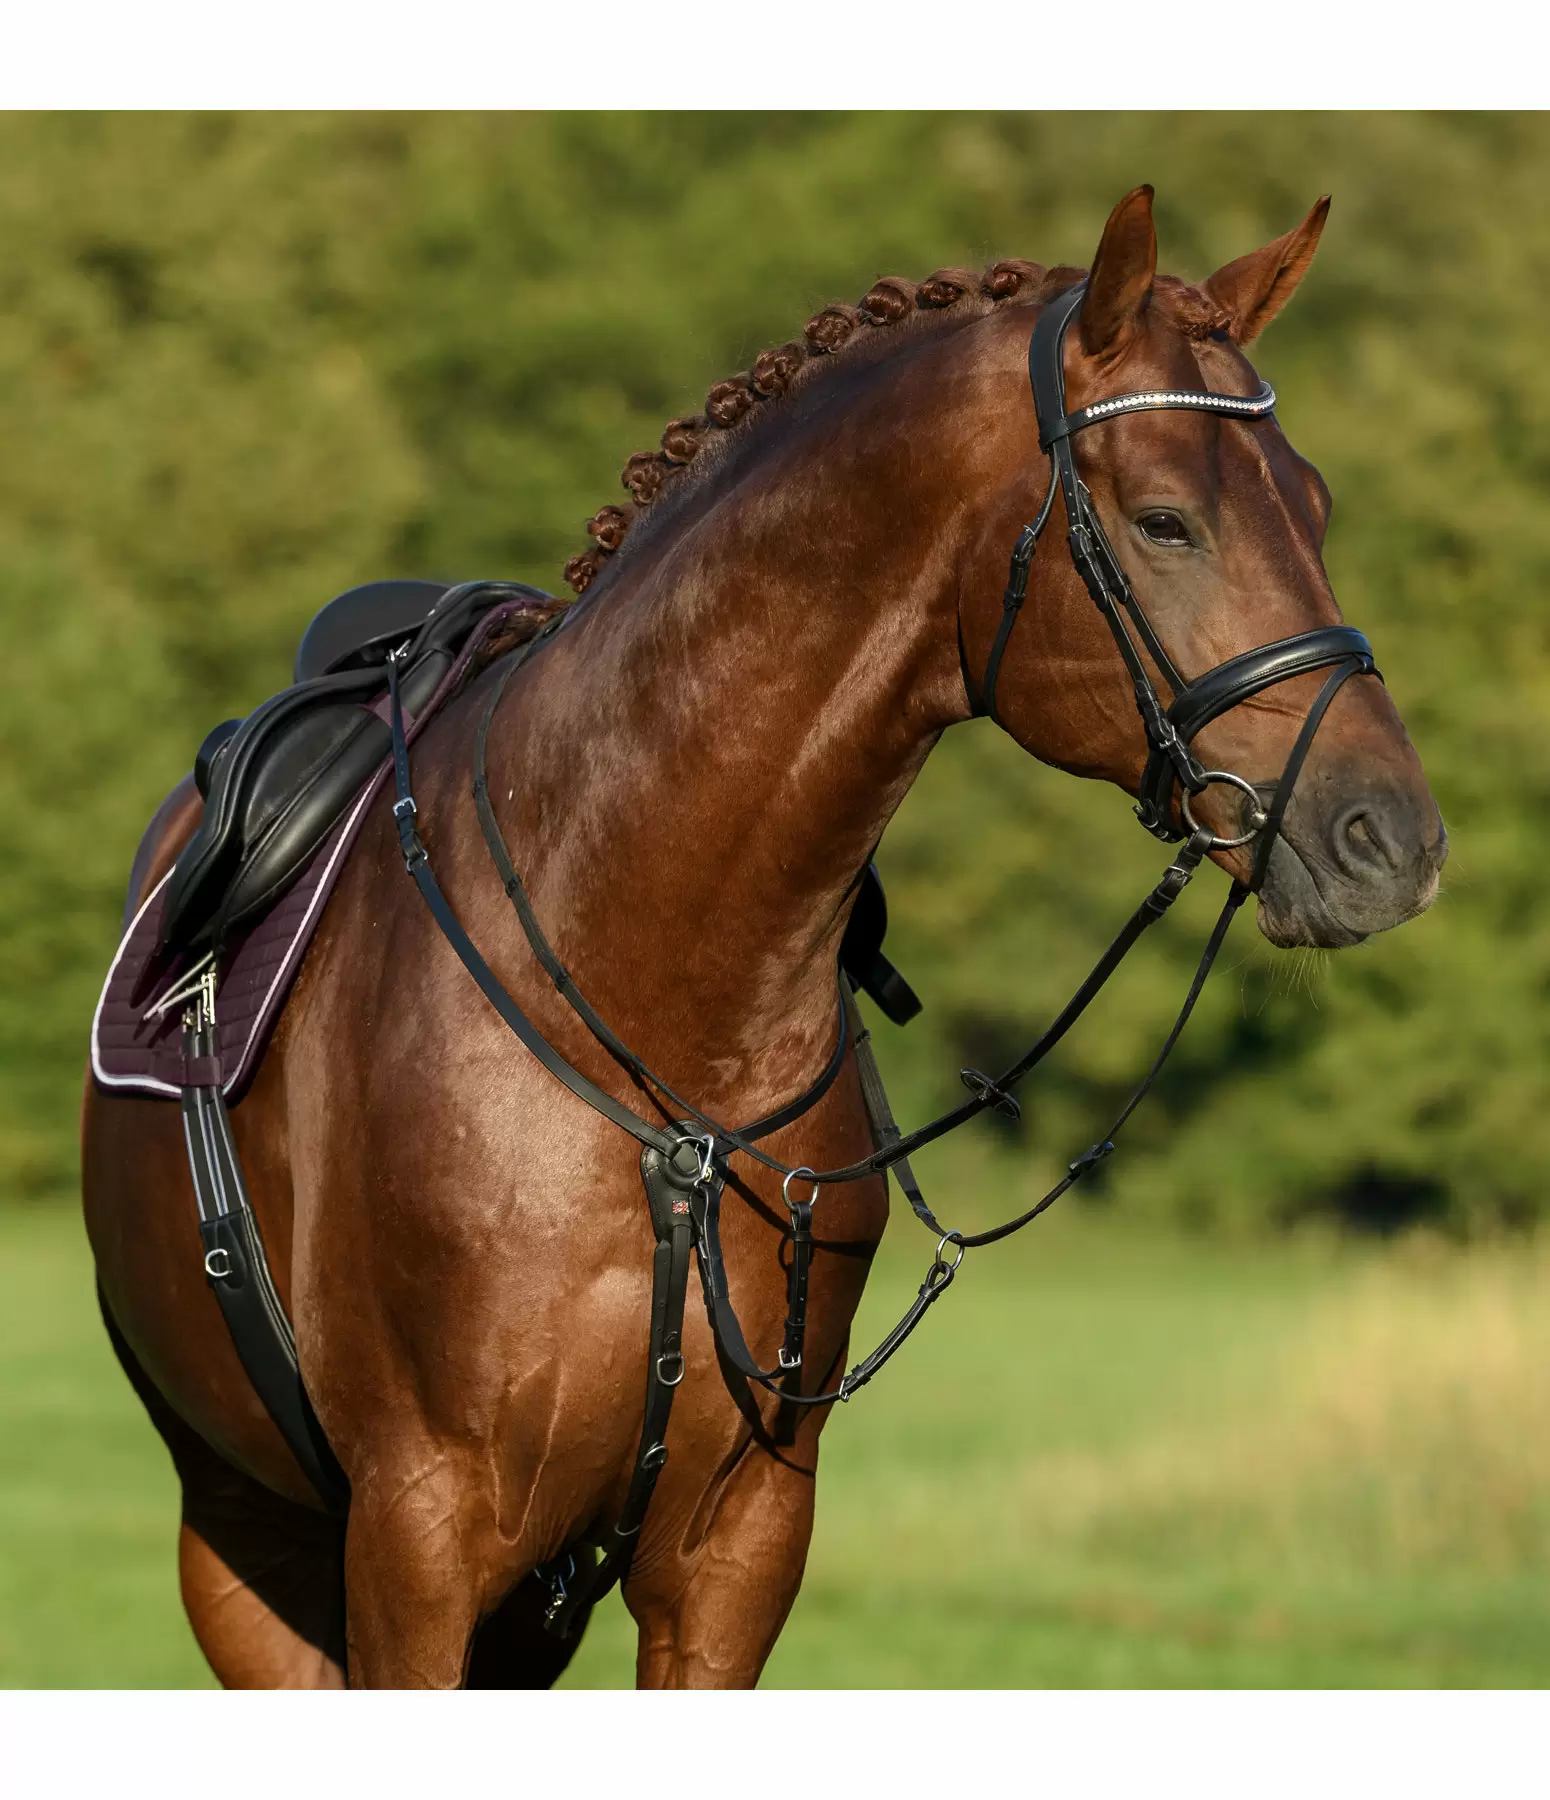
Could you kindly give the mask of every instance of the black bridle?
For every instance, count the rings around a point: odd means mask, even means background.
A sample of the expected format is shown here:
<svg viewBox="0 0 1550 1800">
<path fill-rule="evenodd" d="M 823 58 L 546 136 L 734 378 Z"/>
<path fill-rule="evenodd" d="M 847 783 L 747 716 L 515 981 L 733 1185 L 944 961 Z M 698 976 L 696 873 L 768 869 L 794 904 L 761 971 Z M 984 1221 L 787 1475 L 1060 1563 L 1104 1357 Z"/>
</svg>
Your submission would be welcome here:
<svg viewBox="0 0 1550 1800">
<path fill-rule="evenodd" d="M 459 922 L 436 881 L 416 825 L 395 655 L 388 662 L 396 789 L 395 816 L 405 863 L 445 937 L 504 1021 L 557 1081 L 642 1144 L 641 1170 L 657 1236 L 645 1422 L 634 1477 L 600 1566 L 582 1569 L 571 1552 L 541 1571 L 554 1595 L 549 1621 L 561 1632 L 626 1570 L 661 1466 L 673 1391 L 682 1377 L 681 1327 L 689 1245 L 697 1255 L 706 1302 L 721 1349 L 743 1376 L 799 1407 L 846 1401 L 888 1361 L 952 1281 L 967 1249 L 998 1241 L 1025 1227 L 1114 1149 L 1114 1139 L 1154 1082 L 1187 1023 L 1236 912 L 1263 878 L 1291 793 L 1320 723 L 1340 686 L 1355 673 L 1377 673 L 1366 637 L 1349 626 L 1324 627 L 1250 650 L 1189 681 L 1179 673 L 1129 586 L 1075 465 L 1072 438 L 1094 423 L 1140 410 L 1187 409 L 1253 421 L 1270 415 L 1276 399 L 1267 383 L 1251 398 L 1195 390 L 1138 392 L 1109 397 L 1069 415 L 1064 411 L 1063 342 L 1086 288 L 1080 285 L 1046 306 L 1031 337 L 1029 363 L 1041 443 L 1050 456 L 1050 480 L 1041 509 L 1014 546 L 1002 617 L 988 657 L 978 710 L 995 719 L 998 676 L 1027 587 L 1030 565 L 1059 491 L 1064 500 L 1072 561 L 1111 630 L 1132 681 L 1150 749 L 1136 811 L 1149 832 L 1183 846 L 1061 1012 L 1022 1057 L 996 1079 L 970 1068 L 960 1072 L 971 1097 L 906 1136 L 896 1126 L 850 984 L 841 976 L 839 1031 L 823 1075 L 799 1097 L 752 1125 L 733 1130 L 708 1116 L 630 1050 L 591 1006 L 541 928 L 492 810 L 485 751 L 494 715 L 513 675 L 570 615 L 561 614 L 512 656 L 493 685 L 475 738 L 473 795 L 487 847 L 533 952 L 552 983 L 610 1057 L 672 1122 L 654 1125 L 597 1085 L 556 1050 L 505 989 Z M 1035 1205 L 1000 1226 L 973 1235 L 944 1228 L 924 1200 L 908 1158 L 989 1108 L 1017 1116 L 1016 1086 L 1066 1036 L 1143 933 L 1165 914 L 1209 852 L 1246 844 L 1259 837 L 1249 882 L 1233 881 L 1178 1015 L 1151 1067 L 1107 1130 Z M 801 1393 L 813 1208 L 821 1189 L 891 1170 L 917 1215 L 938 1238 L 936 1254 L 914 1301 L 884 1341 L 825 1393 Z M 753 1357 L 731 1303 L 719 1233 L 720 1202 L 734 1151 L 780 1175 L 791 1224 L 787 1320 L 775 1367 L 765 1368 Z M 1189 748 L 1202 727 L 1245 699 L 1294 676 L 1325 668 L 1332 670 L 1304 721 L 1267 808 L 1245 777 L 1204 766 Z M 837 1080 L 851 1042 L 876 1148 L 850 1165 L 819 1171 L 785 1164 L 757 1142 L 804 1115 Z M 1242 835 L 1222 839 L 1192 817 L 1190 799 L 1217 782 L 1235 786 L 1248 802 Z M 1148 656 L 1174 694 L 1165 707 L 1147 668 Z"/>
<path fill-rule="evenodd" d="M 1246 797 L 1245 832 L 1235 839 L 1215 838 L 1211 848 L 1235 848 L 1259 835 L 1250 887 L 1262 881 L 1290 794 L 1324 713 L 1341 685 L 1354 673 L 1376 672 L 1371 646 L 1363 633 L 1347 625 L 1326 626 L 1269 643 L 1230 659 L 1191 681 L 1180 674 L 1130 586 L 1076 467 L 1072 440 L 1078 432 L 1110 419 L 1148 410 L 1191 410 L 1252 421 L 1270 416 L 1277 402 L 1274 390 L 1263 380 L 1253 397 L 1192 390 L 1146 390 L 1109 397 L 1068 414 L 1065 410 L 1063 343 L 1087 289 L 1083 282 L 1051 302 L 1040 316 L 1030 341 L 1028 361 L 1041 445 L 1050 458 L 1050 477 L 1041 511 L 1014 546 L 1001 619 L 985 666 L 979 710 L 997 721 L 996 694 L 1001 665 L 1024 600 L 1031 563 L 1058 491 L 1065 505 L 1071 560 L 1110 629 L 1129 674 L 1149 745 L 1136 813 L 1147 830 L 1164 841 L 1179 841 L 1196 828 L 1189 801 L 1212 784 L 1230 784 Z M 1295 676 L 1325 668 L 1333 670 L 1306 719 L 1265 813 L 1256 787 L 1234 772 L 1205 768 L 1189 747 L 1203 727 L 1240 703 Z M 1171 705 L 1163 706 L 1142 650 L 1174 692 Z M 1181 825 L 1174 820 L 1178 790 Z"/>
</svg>

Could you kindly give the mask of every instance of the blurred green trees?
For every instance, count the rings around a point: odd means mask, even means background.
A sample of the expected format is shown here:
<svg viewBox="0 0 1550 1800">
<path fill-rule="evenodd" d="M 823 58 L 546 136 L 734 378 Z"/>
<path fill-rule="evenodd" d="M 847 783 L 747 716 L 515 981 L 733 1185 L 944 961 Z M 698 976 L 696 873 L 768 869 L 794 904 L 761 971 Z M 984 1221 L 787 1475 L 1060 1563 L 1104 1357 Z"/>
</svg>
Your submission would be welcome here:
<svg viewBox="0 0 1550 1800">
<path fill-rule="evenodd" d="M 1550 361 L 1543 352 L 1550 121 L 1535 115 L 659 116 L 6 116 L 0 126 L 0 590 L 13 673 L 0 725 L 0 799 L 10 844 L 0 868 L 0 1192 L 43 1192 L 69 1185 L 84 1038 L 139 830 L 210 724 L 281 686 L 300 625 L 334 591 L 381 574 L 514 575 L 551 587 L 627 454 L 828 298 L 858 296 L 876 275 L 1014 254 L 1086 264 L 1113 199 L 1142 179 L 1156 183 L 1164 266 L 1195 277 L 1288 227 L 1327 189 L 1336 203 L 1313 276 L 1255 354 L 1282 396 L 1282 421 L 1337 495 L 1328 559 L 1348 617 L 1368 630 L 1431 775 L 1454 841 L 1445 897 L 1425 920 L 1317 967 L 1267 951 L 1243 924 L 1163 1091 L 1108 1174 L 1110 1197 L 1208 1220 L 1286 1218 L 1332 1206 L 1380 1217 L 1425 1208 L 1462 1226 L 1532 1218 L 1550 1177 L 1550 1112 L 1541 1098 L 1550 931 L 1539 896 L 1550 810 L 1550 646 L 1541 594 L 1550 557 Z M 1066 994 L 1159 859 L 1117 795 L 1044 772 L 980 724 L 945 742 L 884 845 L 897 955 L 930 1002 L 921 1023 L 884 1047 L 909 1102 L 929 1104 L 959 1054 L 991 1059 Z M 1079 1147 L 1165 1028 L 1214 897 L 1208 890 L 1126 978 L 1035 1095 L 1022 1168 L 1030 1179 Z"/>
</svg>

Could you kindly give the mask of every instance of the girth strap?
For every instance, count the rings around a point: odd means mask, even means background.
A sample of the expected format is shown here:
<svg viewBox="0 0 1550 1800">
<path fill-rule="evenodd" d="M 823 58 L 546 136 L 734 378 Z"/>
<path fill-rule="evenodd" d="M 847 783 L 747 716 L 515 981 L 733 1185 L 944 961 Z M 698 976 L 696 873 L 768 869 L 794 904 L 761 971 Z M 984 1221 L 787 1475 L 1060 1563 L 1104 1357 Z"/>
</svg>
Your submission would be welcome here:
<svg viewBox="0 0 1550 1800">
<path fill-rule="evenodd" d="M 186 1144 L 204 1251 L 204 1269 L 244 1371 L 307 1478 L 331 1513 L 342 1516 L 349 1510 L 350 1486 L 314 1414 L 301 1377 L 293 1330 L 275 1286 L 246 1187 L 227 1109 L 217 1080 L 210 1085 L 184 1086 L 181 1097 Z M 201 988 L 184 1026 L 184 1057 L 214 1059 L 212 981 Z"/>
</svg>

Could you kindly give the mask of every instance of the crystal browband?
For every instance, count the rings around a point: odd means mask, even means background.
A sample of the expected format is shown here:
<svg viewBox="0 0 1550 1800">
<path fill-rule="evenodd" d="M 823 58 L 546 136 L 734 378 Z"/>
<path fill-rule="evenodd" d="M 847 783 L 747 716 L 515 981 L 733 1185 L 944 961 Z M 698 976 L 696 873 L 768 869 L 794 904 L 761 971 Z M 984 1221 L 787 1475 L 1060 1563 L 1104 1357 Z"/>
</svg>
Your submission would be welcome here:
<svg viewBox="0 0 1550 1800">
<path fill-rule="evenodd" d="M 1215 411 L 1237 416 L 1257 418 L 1270 413 L 1276 405 L 1276 395 L 1269 383 L 1261 382 L 1258 394 L 1248 397 L 1193 390 L 1156 390 L 1131 393 L 1095 403 L 1070 414 L 1057 421 L 1046 436 L 1041 436 L 1041 446 L 1047 449 L 1050 442 L 1105 418 L 1145 410 L 1176 409 Z"/>
</svg>

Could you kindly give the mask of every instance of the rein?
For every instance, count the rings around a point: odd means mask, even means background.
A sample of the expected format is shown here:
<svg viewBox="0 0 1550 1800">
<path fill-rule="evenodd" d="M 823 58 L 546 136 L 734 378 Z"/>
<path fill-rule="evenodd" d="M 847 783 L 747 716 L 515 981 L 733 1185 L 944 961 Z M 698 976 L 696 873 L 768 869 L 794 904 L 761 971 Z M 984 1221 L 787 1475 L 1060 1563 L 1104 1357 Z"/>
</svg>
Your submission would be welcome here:
<svg viewBox="0 0 1550 1800">
<path fill-rule="evenodd" d="M 552 1075 L 596 1112 L 640 1141 L 642 1175 L 657 1237 L 647 1398 L 640 1451 L 621 1517 L 611 1529 L 601 1565 L 582 1567 L 573 1551 L 540 1571 L 553 1593 L 547 1622 L 560 1633 L 626 1571 L 661 1466 L 673 1391 L 683 1376 L 681 1332 L 688 1253 L 692 1241 L 718 1343 L 738 1372 L 795 1406 L 824 1406 L 849 1399 L 885 1365 L 951 1283 L 968 1250 L 1000 1241 L 1028 1225 L 1116 1148 L 1114 1140 L 1155 1082 L 1188 1022 L 1236 914 L 1264 877 L 1296 781 L 1334 695 L 1353 674 L 1377 672 L 1366 636 L 1347 625 L 1323 627 L 1255 648 L 1187 681 L 1175 667 L 1124 575 L 1076 466 L 1071 439 L 1083 428 L 1136 411 L 1177 408 L 1255 421 L 1272 413 L 1276 397 L 1267 383 L 1249 397 L 1194 390 L 1147 391 L 1115 396 L 1067 414 L 1062 357 L 1065 335 L 1086 291 L 1083 283 L 1044 308 L 1030 340 L 1029 367 L 1042 447 L 1050 457 L 1050 481 L 1036 519 L 1020 533 L 976 711 L 995 719 L 998 675 L 1026 593 L 1029 570 L 1059 490 L 1065 504 L 1071 560 L 1110 629 L 1132 682 L 1149 749 L 1136 812 L 1148 832 L 1182 847 L 1059 1014 L 1021 1057 L 995 1079 L 973 1068 L 960 1071 L 971 1097 L 906 1135 L 897 1128 L 850 981 L 841 973 L 838 1041 L 820 1077 L 794 1100 L 752 1124 L 733 1129 L 702 1112 L 623 1043 L 588 1001 L 542 930 L 490 804 L 486 762 L 488 732 L 512 676 L 567 618 L 561 613 L 514 654 L 492 687 L 474 741 L 472 793 L 486 845 L 532 951 L 557 991 L 613 1060 L 679 1121 L 654 1125 L 601 1088 L 552 1046 L 495 976 L 441 891 L 417 828 L 399 686 L 400 652 L 387 659 L 398 829 L 405 865 L 443 934 L 504 1022 Z M 1106 1131 L 1032 1207 L 1002 1224 L 974 1235 L 944 1228 L 921 1194 L 908 1157 L 989 1109 L 1019 1116 L 1014 1090 L 1079 1020 L 1145 931 L 1165 915 L 1208 853 L 1257 839 L 1250 879 L 1232 883 L 1177 1017 L 1151 1065 Z M 822 1188 L 883 1174 L 892 1168 L 917 1218 L 938 1238 L 936 1253 L 913 1302 L 883 1341 L 826 1393 L 801 1393 L 813 1206 Z M 735 1151 L 782 1177 L 792 1245 L 786 1322 L 775 1368 L 762 1368 L 751 1353 L 730 1298 L 718 1225 L 728 1157 Z M 1256 787 L 1234 772 L 1204 767 L 1189 747 L 1205 724 L 1272 685 L 1325 667 L 1332 670 L 1305 718 L 1266 810 Z M 852 1044 L 875 1147 L 867 1157 L 826 1171 L 787 1165 L 757 1143 L 803 1116 L 831 1089 Z M 1193 819 L 1190 801 L 1214 783 L 1234 786 L 1247 800 L 1244 833 L 1224 839 Z M 1173 691 L 1165 706 L 1147 667 L 1147 655 Z"/>
</svg>

